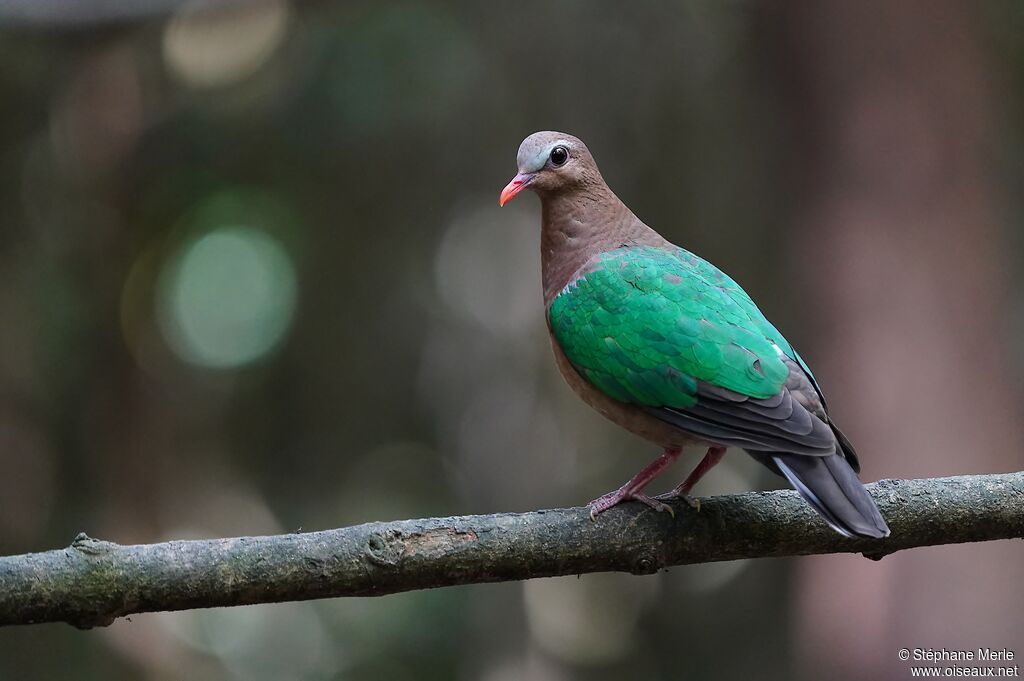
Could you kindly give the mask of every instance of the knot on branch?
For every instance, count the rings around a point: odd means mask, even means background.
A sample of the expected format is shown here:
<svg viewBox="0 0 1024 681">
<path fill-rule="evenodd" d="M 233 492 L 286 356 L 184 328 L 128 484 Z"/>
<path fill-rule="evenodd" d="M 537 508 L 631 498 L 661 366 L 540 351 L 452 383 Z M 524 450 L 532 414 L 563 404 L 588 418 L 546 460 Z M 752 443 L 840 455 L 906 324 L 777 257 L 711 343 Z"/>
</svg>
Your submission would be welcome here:
<svg viewBox="0 0 1024 681">
<path fill-rule="evenodd" d="M 97 539 L 90 537 L 84 532 L 80 532 L 73 541 L 70 548 L 87 556 L 94 556 L 108 554 L 119 546 L 112 542 Z"/>
<path fill-rule="evenodd" d="M 377 532 L 372 532 L 367 540 L 365 555 L 374 564 L 386 567 L 393 567 L 397 565 L 405 551 L 404 542 L 400 532 L 394 529 Z"/>
<path fill-rule="evenodd" d="M 630 573 L 637 575 L 647 575 L 654 574 L 664 567 L 665 563 L 663 558 L 654 554 L 653 552 L 642 552 L 635 558 Z"/>
</svg>

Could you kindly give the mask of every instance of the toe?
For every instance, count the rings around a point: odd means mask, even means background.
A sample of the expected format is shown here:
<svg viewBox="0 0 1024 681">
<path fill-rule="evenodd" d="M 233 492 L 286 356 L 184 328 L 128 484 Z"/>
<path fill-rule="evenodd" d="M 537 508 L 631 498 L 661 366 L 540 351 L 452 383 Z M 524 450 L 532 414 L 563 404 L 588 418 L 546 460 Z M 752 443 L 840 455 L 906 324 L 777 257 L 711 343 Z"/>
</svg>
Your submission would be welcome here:
<svg viewBox="0 0 1024 681">
<path fill-rule="evenodd" d="M 675 515 L 675 512 L 672 506 L 645 495 L 639 494 L 634 494 L 632 499 L 643 503 L 659 512 L 668 512 L 674 519 Z"/>
</svg>

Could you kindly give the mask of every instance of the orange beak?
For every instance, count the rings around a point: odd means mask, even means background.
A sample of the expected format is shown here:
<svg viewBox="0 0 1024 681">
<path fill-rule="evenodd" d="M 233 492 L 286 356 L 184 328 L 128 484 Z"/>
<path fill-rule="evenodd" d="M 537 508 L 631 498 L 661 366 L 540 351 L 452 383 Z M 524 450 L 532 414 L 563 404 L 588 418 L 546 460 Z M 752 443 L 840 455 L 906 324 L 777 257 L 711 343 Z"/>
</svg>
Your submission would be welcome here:
<svg viewBox="0 0 1024 681">
<path fill-rule="evenodd" d="M 499 206 L 503 206 L 525 188 L 531 182 L 535 179 L 536 174 L 518 174 L 508 183 L 502 191 L 499 198 Z"/>
</svg>

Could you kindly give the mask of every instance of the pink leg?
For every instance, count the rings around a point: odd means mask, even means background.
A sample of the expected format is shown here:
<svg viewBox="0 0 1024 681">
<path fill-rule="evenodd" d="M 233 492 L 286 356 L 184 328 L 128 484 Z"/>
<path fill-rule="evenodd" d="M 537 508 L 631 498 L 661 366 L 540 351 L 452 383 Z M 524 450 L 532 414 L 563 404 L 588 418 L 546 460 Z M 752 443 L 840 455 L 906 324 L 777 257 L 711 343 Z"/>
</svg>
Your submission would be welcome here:
<svg viewBox="0 0 1024 681">
<path fill-rule="evenodd" d="M 666 448 L 660 456 L 635 475 L 632 479 L 618 489 L 602 496 L 590 502 L 591 519 L 595 519 L 597 515 L 624 501 L 633 500 L 641 502 L 659 511 L 667 511 L 672 513 L 672 508 L 641 493 L 644 487 L 652 481 L 656 476 L 677 459 L 681 452 L 681 448 Z"/>
<path fill-rule="evenodd" d="M 693 488 L 701 478 L 720 462 L 726 451 L 726 447 L 712 446 L 708 450 L 705 456 L 683 482 L 670 492 L 660 497 L 665 498 L 679 497 L 685 499 L 692 506 L 699 510 L 699 501 L 692 499 L 689 495 Z"/>
</svg>

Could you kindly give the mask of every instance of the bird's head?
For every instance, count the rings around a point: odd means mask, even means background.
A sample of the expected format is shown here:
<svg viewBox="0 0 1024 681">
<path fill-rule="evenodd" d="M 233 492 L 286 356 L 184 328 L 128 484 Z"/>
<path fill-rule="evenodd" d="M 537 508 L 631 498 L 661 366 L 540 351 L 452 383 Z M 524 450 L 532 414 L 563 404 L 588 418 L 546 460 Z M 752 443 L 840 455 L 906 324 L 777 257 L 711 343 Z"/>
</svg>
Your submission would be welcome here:
<svg viewBox="0 0 1024 681">
<path fill-rule="evenodd" d="M 499 203 L 501 207 L 523 190 L 528 188 L 542 195 L 562 193 L 586 186 L 603 182 L 592 156 L 584 143 L 574 136 L 555 131 L 541 131 L 533 134 L 524 139 L 519 148 L 517 159 L 517 174 L 500 193 Z"/>
</svg>

